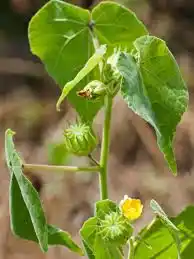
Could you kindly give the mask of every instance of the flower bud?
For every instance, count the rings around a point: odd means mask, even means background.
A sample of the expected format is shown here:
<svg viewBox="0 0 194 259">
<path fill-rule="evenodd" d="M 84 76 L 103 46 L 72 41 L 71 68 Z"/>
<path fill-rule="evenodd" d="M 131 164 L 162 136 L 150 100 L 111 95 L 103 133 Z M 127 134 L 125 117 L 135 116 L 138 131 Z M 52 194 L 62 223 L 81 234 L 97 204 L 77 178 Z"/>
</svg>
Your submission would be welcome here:
<svg viewBox="0 0 194 259">
<path fill-rule="evenodd" d="M 110 242 L 116 243 L 120 245 L 124 245 L 131 236 L 133 231 L 133 229 L 129 221 L 118 211 L 119 212 L 112 212 L 104 216 L 106 217 L 102 220 L 100 220 L 100 233 L 103 239 L 104 239 Z"/>
<path fill-rule="evenodd" d="M 107 85 L 107 92 L 113 97 L 115 96 L 120 89 L 121 84 L 122 80 L 122 77 L 118 69 L 117 68 L 117 62 L 119 58 L 120 54 L 120 51 L 115 50 L 114 54 L 108 58 L 107 62 L 103 70 L 103 72 L 102 79 L 105 85 Z"/>
<path fill-rule="evenodd" d="M 106 86 L 101 82 L 97 80 L 94 80 L 92 81 L 85 86 L 84 89 L 83 89 L 77 93 L 80 96 L 90 100 L 97 100 L 106 95 Z"/>
<path fill-rule="evenodd" d="M 70 128 L 65 130 L 64 133 L 65 142 L 66 148 L 68 152 L 79 156 L 86 156 L 93 151 L 93 150 L 97 145 L 97 139 L 92 129 L 89 125 L 81 123 L 77 123 L 79 124 L 71 125 Z"/>
</svg>

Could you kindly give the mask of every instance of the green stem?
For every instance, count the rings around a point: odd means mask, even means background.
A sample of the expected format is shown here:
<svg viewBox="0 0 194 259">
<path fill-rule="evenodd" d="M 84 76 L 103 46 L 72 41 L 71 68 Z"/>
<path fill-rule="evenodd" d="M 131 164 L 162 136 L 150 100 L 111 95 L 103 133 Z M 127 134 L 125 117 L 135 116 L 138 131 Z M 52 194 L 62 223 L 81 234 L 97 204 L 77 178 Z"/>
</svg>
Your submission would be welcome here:
<svg viewBox="0 0 194 259">
<path fill-rule="evenodd" d="M 110 126 L 112 110 L 112 106 L 113 98 L 107 95 L 106 97 L 105 95 L 105 116 L 103 132 L 102 139 L 102 146 L 100 160 L 100 172 L 99 176 L 100 188 L 101 200 L 106 199 L 108 198 L 108 194 L 107 175 L 108 155 L 109 153 L 110 133 Z M 89 30 L 92 37 L 93 43 L 95 49 L 98 49 L 100 45 L 98 39 L 93 30 L 93 26 L 92 21 L 89 27 Z M 100 75 L 102 75 L 103 65 L 103 64 L 102 60 L 99 64 Z"/>
<path fill-rule="evenodd" d="M 68 172 L 98 172 L 100 171 L 100 167 L 98 166 L 85 167 L 67 166 L 60 166 L 50 165 L 32 164 L 23 164 L 23 171 L 26 172 L 42 171 L 51 172 L 61 173 Z"/>
<path fill-rule="evenodd" d="M 136 247 L 139 243 L 140 242 L 144 242 L 145 244 L 145 241 L 143 241 L 144 237 L 147 233 L 152 227 L 155 223 L 157 219 L 157 217 L 155 217 L 149 224 L 148 226 L 141 231 L 140 235 L 136 236 L 136 237 L 133 244 L 135 249 Z"/>
<path fill-rule="evenodd" d="M 100 185 L 101 199 L 107 199 L 108 197 L 107 175 L 108 157 L 109 152 L 110 136 L 110 128 L 112 109 L 112 104 L 113 100 L 112 97 L 108 96 L 105 96 L 105 115 L 103 132 L 102 141 L 101 155 L 100 164 L 101 169 L 100 172 Z"/>
<path fill-rule="evenodd" d="M 89 154 L 88 156 L 91 161 L 97 166 L 99 166 L 99 162 L 94 159 L 92 155 L 93 154 Z"/>
<path fill-rule="evenodd" d="M 134 259 L 134 253 L 135 251 L 134 242 L 133 238 L 130 238 L 129 243 L 130 245 L 129 250 L 128 259 Z"/>
<path fill-rule="evenodd" d="M 92 24 L 89 28 L 89 31 L 92 38 L 94 49 L 97 50 L 100 46 L 99 40 L 98 39 L 93 30 L 93 25 Z M 99 66 L 100 76 L 102 73 L 103 67 L 103 63 L 104 62 L 100 61 Z"/>
</svg>

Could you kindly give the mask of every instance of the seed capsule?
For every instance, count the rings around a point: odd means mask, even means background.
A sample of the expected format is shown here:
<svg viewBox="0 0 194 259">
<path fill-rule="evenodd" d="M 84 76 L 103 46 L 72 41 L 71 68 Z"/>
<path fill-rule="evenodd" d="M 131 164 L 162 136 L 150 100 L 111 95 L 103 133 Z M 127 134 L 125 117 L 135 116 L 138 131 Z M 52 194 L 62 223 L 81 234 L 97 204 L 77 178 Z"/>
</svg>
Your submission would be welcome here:
<svg viewBox="0 0 194 259">
<path fill-rule="evenodd" d="M 111 212 L 111 213 L 106 215 L 104 219 L 100 221 L 100 233 L 103 239 L 104 239 L 110 242 L 116 243 L 120 245 L 124 245 L 131 236 L 133 231 L 133 229 L 129 221 L 119 212 Z"/>
<path fill-rule="evenodd" d="M 86 156 L 93 151 L 93 150 L 97 145 L 97 139 L 92 129 L 89 125 L 82 123 L 78 123 L 74 125 L 69 126 L 71 127 L 67 129 L 64 132 L 65 145 L 68 152 L 74 154 L 78 156 Z"/>
</svg>

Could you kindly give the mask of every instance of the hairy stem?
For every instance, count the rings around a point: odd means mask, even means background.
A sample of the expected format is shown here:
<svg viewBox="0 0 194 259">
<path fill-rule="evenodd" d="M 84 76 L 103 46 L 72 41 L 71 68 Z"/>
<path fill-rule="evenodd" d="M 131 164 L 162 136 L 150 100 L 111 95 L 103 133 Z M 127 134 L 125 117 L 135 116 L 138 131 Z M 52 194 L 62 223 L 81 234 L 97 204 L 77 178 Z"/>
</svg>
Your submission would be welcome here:
<svg viewBox="0 0 194 259">
<path fill-rule="evenodd" d="M 105 115 L 103 132 L 102 141 L 101 157 L 100 162 L 100 168 L 101 166 L 100 173 L 100 185 L 101 199 L 107 199 L 108 197 L 107 175 L 108 159 L 109 150 L 110 138 L 110 128 L 112 109 L 112 101 L 113 103 L 112 97 L 108 96 L 105 96 Z"/>
<path fill-rule="evenodd" d="M 100 171 L 100 167 L 98 166 L 85 167 L 67 166 L 60 166 L 50 165 L 32 164 L 23 164 L 23 171 L 26 172 L 42 171 L 51 172 L 61 173 L 68 172 L 98 172 Z"/>
</svg>

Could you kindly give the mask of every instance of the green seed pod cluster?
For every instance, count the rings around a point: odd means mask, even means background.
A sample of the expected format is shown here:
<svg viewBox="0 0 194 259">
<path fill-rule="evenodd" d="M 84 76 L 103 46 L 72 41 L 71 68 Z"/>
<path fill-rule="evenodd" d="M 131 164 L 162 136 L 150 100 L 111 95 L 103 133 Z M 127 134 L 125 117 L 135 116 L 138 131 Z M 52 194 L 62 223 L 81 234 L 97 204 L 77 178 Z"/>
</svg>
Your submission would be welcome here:
<svg viewBox="0 0 194 259">
<path fill-rule="evenodd" d="M 95 80 L 94 80 L 89 83 L 80 91 L 77 94 L 82 97 L 91 100 L 98 100 L 102 98 L 106 95 L 106 91 L 107 91 L 105 84 L 104 85 L 101 81 Z"/>
<path fill-rule="evenodd" d="M 66 129 L 64 132 L 64 136 L 65 146 L 68 152 L 74 154 L 78 156 L 86 156 L 93 151 L 93 150 L 97 145 L 98 142 L 96 137 L 91 127 L 91 126 L 88 125 L 83 123 L 76 123 L 75 125 L 71 125 L 70 128 Z"/>
<path fill-rule="evenodd" d="M 103 239 L 104 239 L 107 241 L 115 243 L 119 245 L 124 245 L 132 235 L 133 229 L 129 221 L 119 212 L 111 212 L 111 213 L 104 216 L 106 217 L 102 220 L 100 220 L 100 230 L 99 232 Z"/>
</svg>

